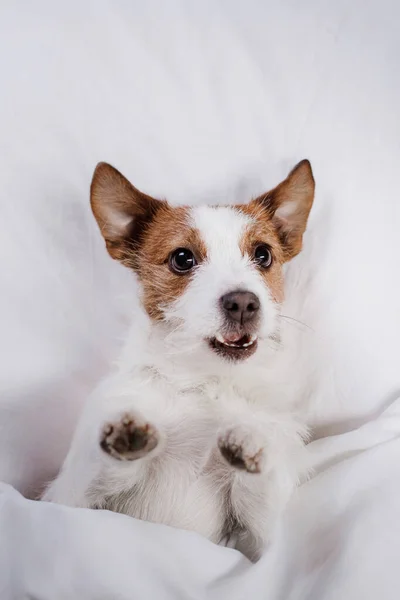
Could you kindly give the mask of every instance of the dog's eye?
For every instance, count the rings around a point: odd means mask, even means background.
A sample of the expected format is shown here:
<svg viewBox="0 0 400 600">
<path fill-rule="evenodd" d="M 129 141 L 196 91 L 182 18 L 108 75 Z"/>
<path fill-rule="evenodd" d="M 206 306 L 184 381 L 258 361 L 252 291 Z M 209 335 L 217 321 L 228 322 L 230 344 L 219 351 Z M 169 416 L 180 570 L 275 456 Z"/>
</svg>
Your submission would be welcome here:
<svg viewBox="0 0 400 600">
<path fill-rule="evenodd" d="M 169 264 L 170 268 L 173 272 L 181 274 L 190 271 L 197 263 L 195 258 L 192 252 L 188 249 L 182 248 L 178 248 L 170 254 L 169 260 Z"/>
<path fill-rule="evenodd" d="M 264 244 L 256 246 L 254 253 L 254 260 L 259 266 L 263 268 L 267 268 L 271 266 L 272 262 L 272 255 L 270 250 L 268 246 Z"/>
</svg>

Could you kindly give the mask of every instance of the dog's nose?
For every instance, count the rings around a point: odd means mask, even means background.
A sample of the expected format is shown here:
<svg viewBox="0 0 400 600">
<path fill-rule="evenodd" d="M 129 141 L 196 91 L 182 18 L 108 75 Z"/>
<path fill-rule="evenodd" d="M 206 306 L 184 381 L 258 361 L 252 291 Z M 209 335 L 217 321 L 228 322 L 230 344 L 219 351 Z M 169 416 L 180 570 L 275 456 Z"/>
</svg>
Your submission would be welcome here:
<svg viewBox="0 0 400 600">
<path fill-rule="evenodd" d="M 247 323 L 254 319 L 257 315 L 260 307 L 260 303 L 258 298 L 254 293 L 246 291 L 235 291 L 222 296 L 221 303 L 223 309 L 228 319 L 242 324 Z"/>
</svg>

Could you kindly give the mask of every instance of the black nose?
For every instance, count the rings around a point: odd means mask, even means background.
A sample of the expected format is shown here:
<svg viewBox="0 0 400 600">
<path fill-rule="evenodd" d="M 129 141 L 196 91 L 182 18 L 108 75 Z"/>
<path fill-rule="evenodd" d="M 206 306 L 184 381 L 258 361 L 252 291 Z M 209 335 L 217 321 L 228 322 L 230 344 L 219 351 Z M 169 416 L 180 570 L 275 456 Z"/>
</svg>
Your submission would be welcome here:
<svg viewBox="0 0 400 600">
<path fill-rule="evenodd" d="M 253 293 L 245 291 L 235 291 L 222 296 L 221 303 L 223 309 L 228 319 L 242 324 L 247 323 L 256 318 L 260 307 L 260 303 L 258 297 Z"/>
</svg>

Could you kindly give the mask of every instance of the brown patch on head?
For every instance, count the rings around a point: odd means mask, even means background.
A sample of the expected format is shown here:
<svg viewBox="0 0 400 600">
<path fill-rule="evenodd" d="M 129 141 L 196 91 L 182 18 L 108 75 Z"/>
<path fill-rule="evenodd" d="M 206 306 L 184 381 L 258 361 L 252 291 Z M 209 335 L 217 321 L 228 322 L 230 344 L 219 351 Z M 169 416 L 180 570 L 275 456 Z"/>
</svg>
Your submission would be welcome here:
<svg viewBox="0 0 400 600">
<path fill-rule="evenodd" d="M 308 217 L 313 203 L 315 184 L 309 160 L 303 160 L 291 171 L 287 178 L 275 188 L 246 205 L 241 205 L 234 207 L 251 217 L 252 222 L 248 227 L 240 243 L 243 254 L 253 257 L 257 246 L 264 244 L 270 249 L 272 256 L 272 264 L 267 269 L 260 268 L 260 272 L 269 288 L 274 300 L 280 303 L 283 299 L 283 284 L 282 265 L 301 252 L 303 234 L 306 228 Z"/>
<path fill-rule="evenodd" d="M 174 301 L 183 293 L 191 278 L 190 272 L 178 276 L 169 269 L 169 255 L 178 248 L 186 248 L 192 251 L 198 264 L 206 258 L 206 249 L 197 230 L 190 225 L 189 207 L 172 207 L 165 201 L 157 200 L 144 194 L 132 186 L 124 176 L 111 166 L 101 162 L 95 169 L 91 186 L 91 206 L 110 255 L 135 271 L 141 281 L 144 306 L 150 317 L 157 319 L 163 319 L 163 307 Z"/>
<path fill-rule="evenodd" d="M 155 319 L 163 319 L 163 308 L 181 296 L 191 279 L 191 271 L 181 274 L 173 273 L 169 266 L 169 257 L 176 248 L 186 248 L 192 252 L 198 264 L 206 259 L 206 249 L 197 230 L 190 224 L 189 207 L 172 207 L 165 201 L 157 200 L 137 190 L 122 174 L 106 163 L 100 163 L 95 170 L 91 186 L 91 206 L 110 255 L 135 271 L 141 279 L 144 305 L 149 315 Z M 314 197 L 314 181 L 309 161 L 304 160 L 293 169 L 287 178 L 274 189 L 245 205 L 234 207 L 250 216 L 252 221 L 240 242 L 243 254 L 253 257 L 256 246 L 266 244 L 274 257 L 269 268 L 259 268 L 276 302 L 281 302 L 283 298 L 282 264 L 289 260 L 301 250 L 303 236 Z"/>
<path fill-rule="evenodd" d="M 242 254 L 253 258 L 256 248 L 261 245 L 265 245 L 269 248 L 272 255 L 272 262 L 270 267 L 266 268 L 260 268 L 260 273 L 269 289 L 273 300 L 278 303 L 283 302 L 283 284 L 282 265 L 285 260 L 277 232 L 272 222 L 266 215 L 265 211 L 255 204 L 251 203 L 248 205 L 239 205 L 239 210 L 250 216 L 252 222 L 248 225 L 240 242 L 240 247 Z"/>
<path fill-rule="evenodd" d="M 165 209 L 157 213 L 142 240 L 140 249 L 132 264 L 138 274 L 143 287 L 143 303 L 149 315 L 156 319 L 163 319 L 163 307 L 178 299 L 183 293 L 191 279 L 190 273 L 179 275 L 171 271 L 168 265 L 169 257 L 173 251 L 179 248 L 185 248 L 191 250 L 199 264 L 206 259 L 206 248 L 197 230 L 190 225 L 189 213 L 190 209 L 186 207 L 172 207 L 168 205 Z"/>
</svg>

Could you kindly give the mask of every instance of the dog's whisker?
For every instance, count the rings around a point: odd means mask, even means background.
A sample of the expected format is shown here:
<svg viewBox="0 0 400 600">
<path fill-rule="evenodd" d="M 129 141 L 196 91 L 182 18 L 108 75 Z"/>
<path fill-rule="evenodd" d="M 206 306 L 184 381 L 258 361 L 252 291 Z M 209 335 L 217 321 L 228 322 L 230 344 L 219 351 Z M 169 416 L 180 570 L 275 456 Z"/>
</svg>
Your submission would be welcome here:
<svg viewBox="0 0 400 600">
<path fill-rule="evenodd" d="M 287 315 L 281 315 L 283 314 L 279 315 L 279 318 L 286 320 L 289 324 L 293 324 L 295 323 L 299 325 L 312 331 L 314 331 L 314 329 L 310 326 L 302 321 L 293 317 L 291 317 Z"/>
</svg>

